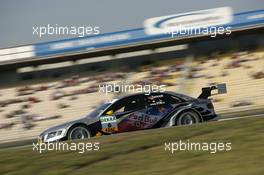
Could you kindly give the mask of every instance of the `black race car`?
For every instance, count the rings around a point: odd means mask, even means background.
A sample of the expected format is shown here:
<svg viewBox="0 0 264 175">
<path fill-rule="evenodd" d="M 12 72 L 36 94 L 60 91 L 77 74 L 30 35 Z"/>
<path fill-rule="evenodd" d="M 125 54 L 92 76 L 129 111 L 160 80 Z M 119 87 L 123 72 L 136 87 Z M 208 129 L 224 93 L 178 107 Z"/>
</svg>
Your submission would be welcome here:
<svg viewBox="0 0 264 175">
<path fill-rule="evenodd" d="M 79 139 L 89 138 L 98 135 L 106 135 L 124 132 L 147 129 L 165 127 L 169 127 L 179 125 L 189 125 L 206 121 L 217 120 L 218 117 L 214 110 L 214 107 L 210 99 L 207 98 L 213 95 L 226 93 L 226 84 L 219 84 L 214 86 L 202 88 L 202 92 L 198 98 L 193 98 L 185 95 L 172 92 L 155 92 L 148 94 L 141 93 L 129 95 L 115 99 L 112 102 L 103 104 L 83 118 L 50 128 L 44 131 L 39 137 L 39 141 L 44 142 L 48 142 Z M 219 91 L 215 94 L 211 94 L 213 90 Z"/>
</svg>

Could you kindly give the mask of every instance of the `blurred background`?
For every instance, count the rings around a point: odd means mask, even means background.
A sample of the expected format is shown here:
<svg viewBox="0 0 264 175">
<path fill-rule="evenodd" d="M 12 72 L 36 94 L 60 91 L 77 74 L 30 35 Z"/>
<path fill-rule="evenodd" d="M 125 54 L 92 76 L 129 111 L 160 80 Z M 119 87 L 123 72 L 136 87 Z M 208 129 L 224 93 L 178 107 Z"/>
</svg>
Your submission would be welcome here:
<svg viewBox="0 0 264 175">
<path fill-rule="evenodd" d="M 264 174 L 263 165 L 263 156 L 264 76 L 264 2 L 257 0 L 222 1 L 204 0 L 197 1 L 191 0 L 178 1 L 172 0 L 132 0 L 98 0 L 94 1 L 78 0 L 43 0 L 1 0 L 0 5 L 0 139 L 0 174 L 27 174 L 54 175 L 77 174 L 149 174 L 212 174 L 216 175 L 229 174 Z M 157 129 L 126 133 L 110 136 L 91 138 L 82 142 L 100 142 L 100 150 L 79 154 L 75 152 L 52 151 L 41 154 L 32 150 L 32 142 L 36 142 L 37 136 L 44 130 L 56 125 L 83 117 L 100 104 L 113 99 L 118 95 L 127 95 L 113 92 L 106 94 L 98 91 L 101 84 L 116 84 L 165 85 L 165 89 L 195 97 L 199 95 L 203 87 L 225 82 L 227 86 L 227 94 L 212 96 L 216 112 L 222 116 L 222 122 L 213 122 L 190 126 Z M 203 151 L 178 152 L 172 155 L 164 151 L 164 143 L 181 141 L 181 139 L 201 143 L 232 142 L 232 151 L 213 154 Z M 41 36 L 34 34 L 34 28 L 49 26 L 54 27 L 98 27 L 99 33 L 88 34 L 81 38 L 78 34 L 48 34 Z M 222 31 L 213 38 L 210 33 L 188 33 L 184 32 L 171 35 L 168 30 L 175 32 L 179 24 L 190 30 L 214 27 L 230 28 L 231 34 Z"/>
<path fill-rule="evenodd" d="M 202 87 L 218 83 L 226 83 L 228 88 L 228 95 L 220 95 L 213 98 L 216 111 L 224 115 L 236 112 L 240 114 L 247 113 L 263 113 L 264 109 L 264 38 L 263 34 L 264 18 L 263 2 L 250 0 L 238 2 L 222 1 L 204 1 L 196 5 L 188 1 L 182 3 L 167 1 L 139 2 L 103 1 L 93 2 L 75 1 L 73 7 L 70 1 L 60 2 L 44 2 L 30 1 L 26 3 L 18 1 L 3 1 L 0 5 L 0 17 L 3 28 L 1 33 L 0 70 L 0 143 L 8 143 L 35 139 L 43 130 L 51 126 L 76 119 L 86 115 L 99 104 L 112 99 L 118 94 L 111 93 L 107 95 L 98 92 L 99 84 L 108 83 L 149 84 L 166 85 L 166 90 L 183 93 L 195 97 L 199 95 Z M 228 35 L 218 35 L 214 38 L 207 35 L 179 35 L 172 37 L 166 34 L 148 34 L 145 29 L 152 26 L 144 26 L 144 21 L 150 18 L 183 13 L 221 7 L 225 6 L 232 10 L 232 20 L 222 26 L 231 26 L 232 33 Z M 48 36 L 41 38 L 32 35 L 32 26 L 54 24 L 76 26 L 100 26 L 100 34 L 81 38 L 70 36 Z"/>
</svg>

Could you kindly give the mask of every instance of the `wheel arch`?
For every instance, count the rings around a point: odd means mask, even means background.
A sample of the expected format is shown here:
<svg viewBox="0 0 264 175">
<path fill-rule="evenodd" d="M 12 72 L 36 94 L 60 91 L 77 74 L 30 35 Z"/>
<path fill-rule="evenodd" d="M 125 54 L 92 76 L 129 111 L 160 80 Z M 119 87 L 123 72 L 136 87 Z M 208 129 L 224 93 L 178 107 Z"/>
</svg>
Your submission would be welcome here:
<svg viewBox="0 0 264 175">
<path fill-rule="evenodd" d="M 186 107 L 186 106 L 184 107 L 179 109 L 172 113 L 169 121 L 167 125 L 168 126 L 175 126 L 176 124 L 177 119 L 181 113 L 188 111 L 191 111 L 195 113 L 199 116 L 200 122 L 204 122 L 203 121 L 202 115 L 195 109 L 190 107 Z"/>
</svg>

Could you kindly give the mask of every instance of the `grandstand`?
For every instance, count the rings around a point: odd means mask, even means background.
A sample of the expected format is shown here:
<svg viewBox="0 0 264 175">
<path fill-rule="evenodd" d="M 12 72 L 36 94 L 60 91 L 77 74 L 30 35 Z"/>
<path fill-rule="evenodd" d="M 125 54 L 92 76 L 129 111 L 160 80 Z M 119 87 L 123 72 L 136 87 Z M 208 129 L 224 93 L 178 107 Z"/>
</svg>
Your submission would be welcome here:
<svg viewBox="0 0 264 175">
<path fill-rule="evenodd" d="M 264 99 L 263 101 L 264 91 L 263 87 L 264 79 L 264 52 L 262 48 L 254 51 L 235 52 L 224 54 L 217 54 L 209 58 L 203 57 L 194 58 L 189 66 L 189 71 L 186 71 L 186 60 L 182 58 L 173 59 L 155 62 L 156 66 L 152 64 L 139 66 L 137 70 L 130 70 L 130 74 L 119 72 L 112 73 L 104 72 L 83 76 L 85 77 L 73 76 L 63 80 L 40 83 L 32 81 L 26 85 L 4 88 L 0 90 L 1 98 L 0 116 L 1 118 L 1 127 L 0 131 L 2 136 L 0 142 L 5 142 L 20 139 L 28 139 L 36 137 L 42 131 L 50 126 L 80 118 L 85 115 L 97 105 L 113 98 L 116 94 L 112 93 L 108 96 L 97 91 L 100 83 L 105 83 L 110 84 L 116 82 L 120 82 L 127 81 L 133 84 L 143 83 L 162 84 L 166 84 L 166 90 L 173 91 L 179 91 L 195 97 L 200 93 L 201 87 L 210 85 L 214 83 L 219 83 L 226 82 L 228 87 L 228 95 L 218 96 L 214 98 L 216 111 L 219 113 L 237 110 L 241 111 L 251 109 L 264 108 Z M 181 81 L 184 76 L 185 81 Z"/>
<path fill-rule="evenodd" d="M 213 83 L 217 83 L 226 82 L 228 87 L 228 95 L 218 96 L 215 99 L 215 103 L 216 110 L 220 112 L 226 111 L 247 110 L 245 109 L 264 108 L 264 101 L 263 99 L 264 91 L 263 87 L 264 79 L 263 75 L 256 77 L 255 74 L 263 74 L 264 70 L 264 53 L 262 49 L 258 51 L 250 52 L 242 52 L 234 53 L 231 55 L 219 55 L 212 59 L 208 60 L 203 63 L 197 61 L 193 63 L 193 69 L 201 69 L 194 72 L 193 76 L 198 78 L 191 78 L 189 81 L 191 87 L 193 87 L 193 91 L 190 91 L 191 94 L 198 94 L 199 89 L 198 89 L 197 85 L 202 86 L 207 86 Z"/>
</svg>

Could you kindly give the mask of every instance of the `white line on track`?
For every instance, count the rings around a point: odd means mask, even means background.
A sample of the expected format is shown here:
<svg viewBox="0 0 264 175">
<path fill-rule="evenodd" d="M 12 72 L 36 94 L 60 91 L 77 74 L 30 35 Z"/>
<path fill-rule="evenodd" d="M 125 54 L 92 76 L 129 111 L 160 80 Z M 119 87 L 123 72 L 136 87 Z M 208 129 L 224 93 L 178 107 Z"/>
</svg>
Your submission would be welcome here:
<svg viewBox="0 0 264 175">
<path fill-rule="evenodd" d="M 245 116 L 239 117 L 235 117 L 227 118 L 219 119 L 218 122 L 224 121 L 235 120 L 245 118 L 259 117 L 264 117 L 264 114 L 257 114 L 255 115 Z"/>
</svg>

